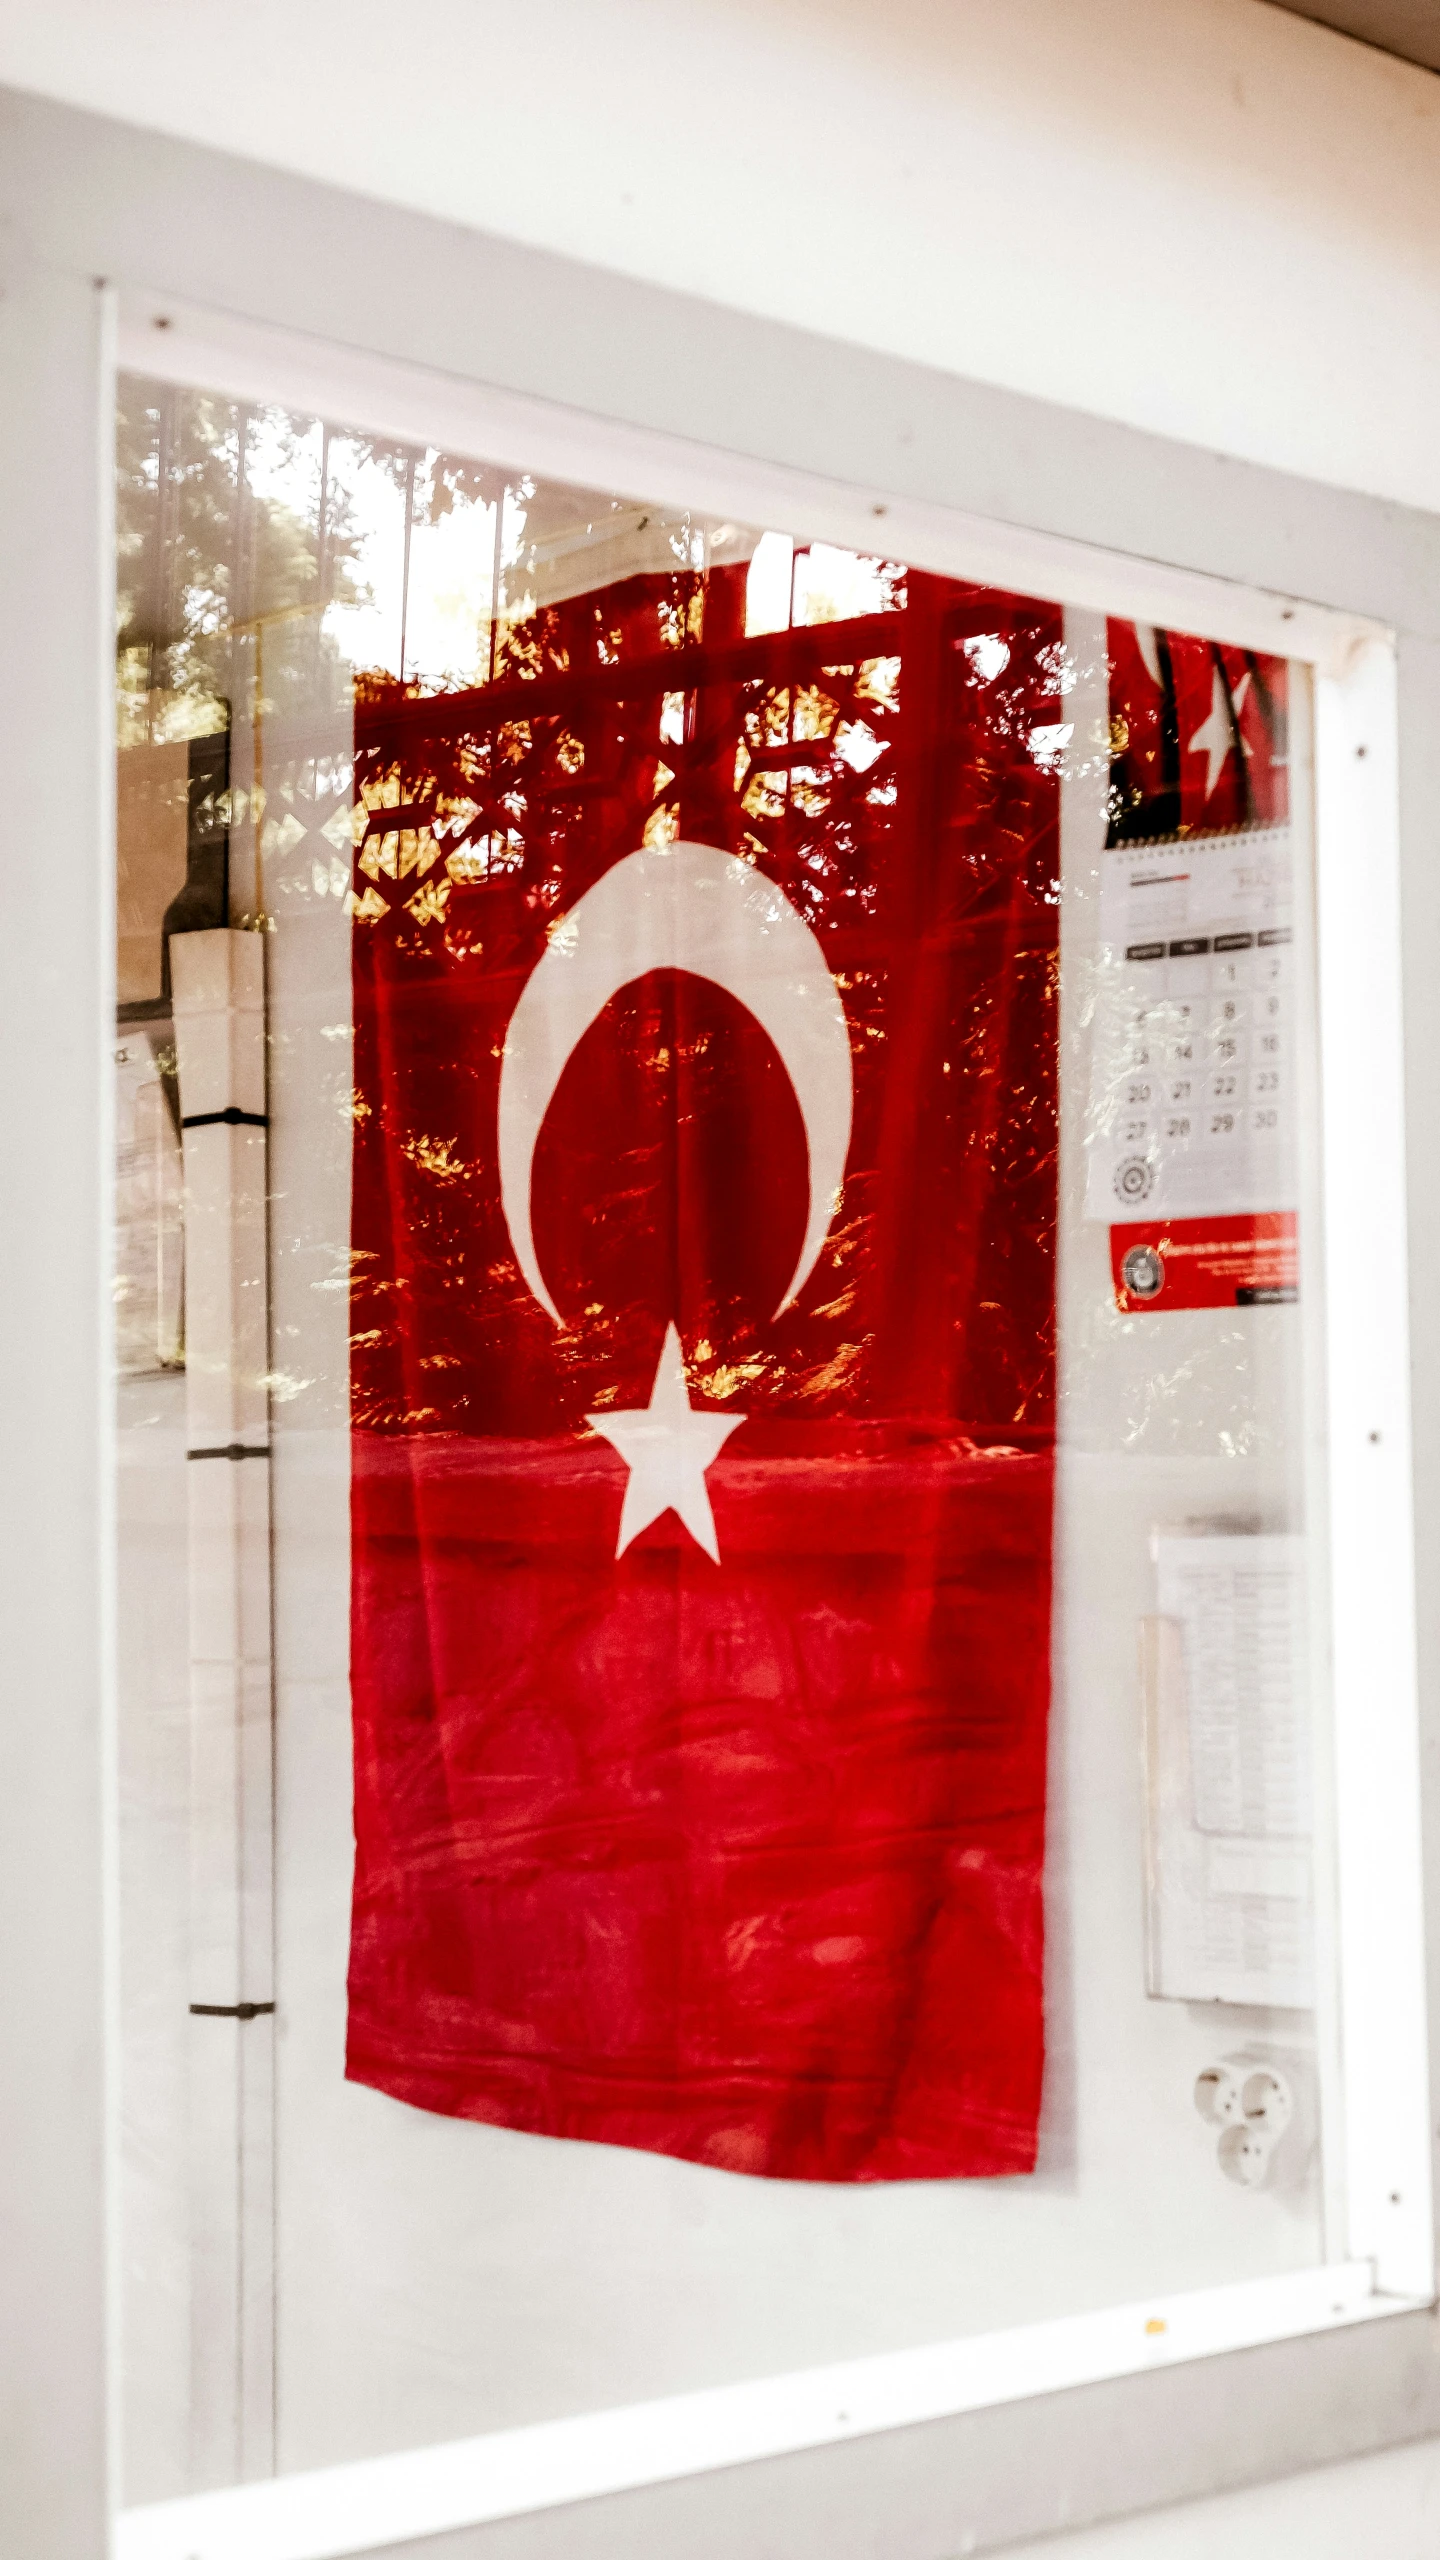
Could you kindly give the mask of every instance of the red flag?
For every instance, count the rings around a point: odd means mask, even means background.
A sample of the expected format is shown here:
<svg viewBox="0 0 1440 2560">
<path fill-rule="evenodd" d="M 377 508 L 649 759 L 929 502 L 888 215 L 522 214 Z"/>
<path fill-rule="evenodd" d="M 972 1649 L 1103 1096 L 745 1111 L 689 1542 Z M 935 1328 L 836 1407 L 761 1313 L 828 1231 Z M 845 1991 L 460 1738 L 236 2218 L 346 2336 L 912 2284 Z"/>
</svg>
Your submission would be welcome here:
<svg viewBox="0 0 1440 2560">
<path fill-rule="evenodd" d="M 485 688 L 427 701 L 381 686 L 357 714 L 357 795 L 367 810 L 356 876 L 352 1651 L 357 1785 L 348 2072 L 417 2106 L 538 2132 L 628 2144 L 767 2175 L 840 2180 L 1017 2172 L 1033 2166 L 1042 2064 L 1041 1893 L 1050 1606 L 1056 1116 L 1055 1021 L 1059 615 L 1054 608 L 896 570 L 872 615 L 745 638 L 743 570 L 638 577 L 531 615 Z"/>
<path fill-rule="evenodd" d="M 1285 661 L 1175 631 L 1111 619 L 1107 626 L 1111 715 L 1111 844 L 1283 822 L 1289 810 Z"/>
</svg>

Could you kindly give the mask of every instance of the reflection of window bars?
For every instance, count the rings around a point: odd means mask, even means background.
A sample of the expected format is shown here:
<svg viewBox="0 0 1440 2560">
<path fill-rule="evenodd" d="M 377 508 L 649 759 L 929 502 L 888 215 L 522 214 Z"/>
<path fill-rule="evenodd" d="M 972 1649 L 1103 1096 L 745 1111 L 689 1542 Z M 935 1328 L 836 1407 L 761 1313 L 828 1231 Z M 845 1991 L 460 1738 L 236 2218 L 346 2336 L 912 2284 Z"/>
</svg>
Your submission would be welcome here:
<svg viewBox="0 0 1440 2560">
<path fill-rule="evenodd" d="M 273 1819 L 265 936 L 223 928 L 177 938 L 172 949 L 187 1242 L 186 1470 L 189 1523 L 189 1633 L 191 1708 L 190 2075 L 192 2254 L 192 2449 L 197 2486 L 264 2475 L 273 2465 Z"/>
</svg>

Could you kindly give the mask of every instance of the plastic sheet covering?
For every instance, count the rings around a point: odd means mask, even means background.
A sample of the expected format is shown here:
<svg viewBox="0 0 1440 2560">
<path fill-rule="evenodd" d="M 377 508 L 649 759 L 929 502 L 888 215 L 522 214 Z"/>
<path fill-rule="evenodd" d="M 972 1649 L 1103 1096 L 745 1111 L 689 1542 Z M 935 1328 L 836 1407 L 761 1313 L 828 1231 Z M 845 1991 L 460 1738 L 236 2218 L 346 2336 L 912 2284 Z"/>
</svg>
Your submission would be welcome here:
<svg viewBox="0 0 1440 2560">
<path fill-rule="evenodd" d="M 1314 1080 L 1305 675 L 1206 638 L 982 592 L 848 552 L 134 380 L 120 412 L 121 991 L 117 1272 L 125 2502 L 285 2471 L 1314 2267 L 1344 2236 L 1324 2220 L 1334 2062 L 1319 1418 L 1306 1414 L 1314 1218 L 1298 1145 Z M 245 1809 L 275 1853 L 275 2013 L 192 2015 L 197 1895 L 236 1875 L 236 1841 L 205 1829 L 193 1748 L 210 1678 L 195 1653 L 179 1157 L 158 927 L 190 855 L 192 756 L 228 710 L 229 790 L 215 795 L 233 927 L 265 927 L 274 1779 Z M 1290 2093 L 1269 2149 L 1215 2110 L 1262 2082 Z M 206 2114 L 195 2088 L 226 2049 L 268 2099 Z M 1210 1131 L 1196 1106 L 1276 1120 Z"/>
<path fill-rule="evenodd" d="M 782 2177 L 840 2180 L 1001 2174 L 1033 2167 L 1042 2071 L 1041 1918 L 1052 1506 L 1060 616 L 1053 608 L 889 570 L 878 613 L 747 637 L 745 568 L 632 577 L 537 614 L 491 686 L 430 703 L 380 688 L 357 715 L 352 1630 L 357 1844 L 348 2072 L 424 2108 Z"/>
</svg>

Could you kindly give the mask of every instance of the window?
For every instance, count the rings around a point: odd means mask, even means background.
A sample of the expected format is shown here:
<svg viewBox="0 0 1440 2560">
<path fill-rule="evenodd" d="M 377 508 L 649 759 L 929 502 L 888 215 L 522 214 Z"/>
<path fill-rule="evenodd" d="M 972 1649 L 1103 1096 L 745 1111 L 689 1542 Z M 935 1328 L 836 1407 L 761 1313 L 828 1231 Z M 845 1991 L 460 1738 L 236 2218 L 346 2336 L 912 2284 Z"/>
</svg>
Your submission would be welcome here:
<svg viewBox="0 0 1440 2560">
<path fill-rule="evenodd" d="M 501 467 L 482 419 L 442 447 L 191 384 L 126 374 L 119 424 L 117 1215 L 127 2555 L 224 2548 L 242 2486 L 352 2464 L 353 2546 L 1386 2311 L 1430 2293 L 1424 2099 L 1417 2069 L 1404 1442 L 1386 995 L 1395 928 L 1372 779 L 1392 753 L 1384 638 L 1032 539 L 873 523 L 725 512 L 694 462 L 695 505 L 630 497 L 550 469 Z M 1386 1310 L 1373 1368 L 1355 1350 L 1356 1307 Z"/>
</svg>

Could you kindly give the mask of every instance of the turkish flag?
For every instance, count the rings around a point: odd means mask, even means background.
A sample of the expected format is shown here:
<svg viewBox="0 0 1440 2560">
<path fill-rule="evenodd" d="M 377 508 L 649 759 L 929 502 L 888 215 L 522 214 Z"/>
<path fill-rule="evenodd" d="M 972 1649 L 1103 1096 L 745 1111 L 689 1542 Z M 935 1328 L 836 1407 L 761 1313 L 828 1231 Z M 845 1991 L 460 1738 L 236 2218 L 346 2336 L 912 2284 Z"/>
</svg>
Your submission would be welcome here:
<svg viewBox="0 0 1440 2560">
<path fill-rule="evenodd" d="M 1112 620 L 1107 625 L 1111 723 L 1111 844 L 1284 823 L 1288 813 L 1287 664 L 1281 659 L 1149 625 Z"/>
<path fill-rule="evenodd" d="M 539 2133 L 640 2146 L 734 2170 L 825 2181 L 1000 2174 L 1034 2166 L 1042 2061 L 1042 1867 L 1051 1602 L 1060 616 L 1055 608 L 897 569 L 873 614 L 746 638 L 744 569 L 676 569 L 542 607 L 512 633 L 486 686 L 429 700 L 377 683 L 358 707 L 352 1372 L 355 1865 L 348 2073 L 413 2105 Z"/>
</svg>

